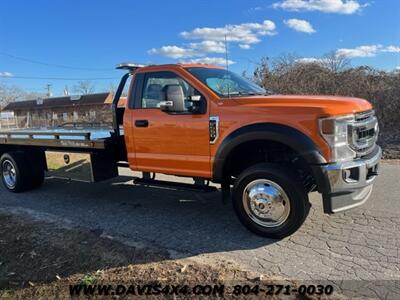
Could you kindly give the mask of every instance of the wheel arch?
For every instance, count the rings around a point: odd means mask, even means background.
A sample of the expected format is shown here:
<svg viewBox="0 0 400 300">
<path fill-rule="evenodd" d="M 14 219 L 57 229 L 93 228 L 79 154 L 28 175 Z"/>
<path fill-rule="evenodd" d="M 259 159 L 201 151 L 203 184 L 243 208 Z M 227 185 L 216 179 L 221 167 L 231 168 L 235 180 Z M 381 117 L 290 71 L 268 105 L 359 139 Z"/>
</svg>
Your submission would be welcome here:
<svg viewBox="0 0 400 300">
<path fill-rule="evenodd" d="M 214 158 L 213 169 L 213 182 L 222 182 L 224 179 L 224 173 L 231 154 L 238 147 L 246 143 L 254 141 L 260 141 L 280 143 L 291 149 L 302 158 L 311 166 L 324 164 L 326 161 L 319 149 L 309 137 L 300 131 L 292 127 L 286 125 L 274 123 L 258 123 L 242 127 L 234 131 L 224 138 L 219 147 Z M 318 172 L 318 168 L 312 168 L 313 175 L 318 181 L 318 177 L 322 174 L 315 174 Z M 319 189 L 320 184 L 317 183 Z"/>
</svg>

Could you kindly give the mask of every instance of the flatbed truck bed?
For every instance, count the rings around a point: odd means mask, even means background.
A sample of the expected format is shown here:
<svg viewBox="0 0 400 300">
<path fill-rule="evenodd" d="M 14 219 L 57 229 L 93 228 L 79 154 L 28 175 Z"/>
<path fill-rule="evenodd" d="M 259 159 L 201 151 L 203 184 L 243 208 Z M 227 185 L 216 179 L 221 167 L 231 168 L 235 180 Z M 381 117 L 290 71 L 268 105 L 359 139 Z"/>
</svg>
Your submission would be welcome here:
<svg viewBox="0 0 400 300">
<path fill-rule="evenodd" d="M 129 167 L 124 136 L 123 123 L 124 107 L 118 107 L 118 103 L 122 94 L 125 84 L 132 72 L 128 72 L 123 76 L 111 104 L 111 111 L 113 119 L 112 126 L 108 127 L 95 127 L 94 123 L 84 124 L 87 126 L 75 126 L 75 124 L 67 124 L 63 127 L 31 129 L 23 129 L 0 131 L 0 153 L 6 153 L 8 162 L 13 165 L 23 165 L 26 170 L 22 173 L 29 173 L 29 179 L 23 179 L 24 184 L 12 186 L 11 191 L 20 192 L 40 186 L 43 181 L 45 171 L 50 176 L 82 181 L 95 182 L 112 178 L 118 176 L 118 166 Z M 12 171 L 6 169 L 7 174 Z M 41 180 L 32 180 L 36 177 Z M 15 176 L 11 174 L 10 178 Z"/>
<path fill-rule="evenodd" d="M 45 162 L 46 176 L 89 182 L 95 182 L 105 180 L 119 175 L 117 170 L 120 160 L 126 165 L 125 146 L 122 127 L 120 128 L 117 136 L 114 129 L 110 127 L 64 127 L 28 129 L 18 129 L 14 130 L 0 131 L 0 147 L 7 147 L 10 151 L 17 152 L 21 151 L 30 155 L 29 160 L 37 160 Z"/>
<path fill-rule="evenodd" d="M 107 143 L 113 139 L 113 128 L 99 128 L 96 129 L 92 128 L 75 128 L 71 129 L 61 128 L 41 128 L 39 129 L 20 129 L 16 130 L 0 131 L 0 144 L 9 145 L 13 145 L 36 146 L 54 148 L 73 148 L 77 149 L 81 148 L 86 149 L 106 149 Z"/>
</svg>

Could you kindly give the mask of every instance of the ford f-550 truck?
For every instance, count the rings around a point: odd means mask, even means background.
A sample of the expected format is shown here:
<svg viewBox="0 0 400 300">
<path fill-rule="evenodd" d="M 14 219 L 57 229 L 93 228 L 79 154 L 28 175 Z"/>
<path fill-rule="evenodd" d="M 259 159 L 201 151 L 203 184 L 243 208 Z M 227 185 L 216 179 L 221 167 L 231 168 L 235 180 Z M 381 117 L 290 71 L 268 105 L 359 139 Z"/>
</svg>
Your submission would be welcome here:
<svg viewBox="0 0 400 300">
<path fill-rule="evenodd" d="M 371 103 L 363 99 L 331 96 L 296 96 L 274 95 L 253 83 L 223 68 L 201 64 L 178 64 L 145 66 L 121 63 L 117 68 L 128 71 L 121 80 L 112 104 L 113 128 L 105 131 L 83 128 L 9 131 L 0 133 L 1 176 L 5 187 L 12 192 L 21 192 L 40 187 L 46 175 L 95 182 L 118 176 L 118 167 L 124 167 L 143 172 L 143 178 L 136 178 L 134 182 L 160 185 L 167 184 L 185 188 L 184 184 L 155 180 L 155 173 L 161 173 L 194 178 L 193 188 L 207 189 L 209 182 L 220 184 L 223 200 L 232 200 L 233 207 L 240 221 L 250 230 L 265 237 L 280 238 L 290 235 L 298 229 L 306 218 L 310 208 L 308 194 L 313 191 L 321 192 L 324 212 L 330 214 L 343 211 L 363 204 L 370 196 L 381 156 L 381 148 L 377 145 L 378 125 Z M 118 103 L 127 79 L 131 78 L 126 104 L 123 108 Z"/>
</svg>

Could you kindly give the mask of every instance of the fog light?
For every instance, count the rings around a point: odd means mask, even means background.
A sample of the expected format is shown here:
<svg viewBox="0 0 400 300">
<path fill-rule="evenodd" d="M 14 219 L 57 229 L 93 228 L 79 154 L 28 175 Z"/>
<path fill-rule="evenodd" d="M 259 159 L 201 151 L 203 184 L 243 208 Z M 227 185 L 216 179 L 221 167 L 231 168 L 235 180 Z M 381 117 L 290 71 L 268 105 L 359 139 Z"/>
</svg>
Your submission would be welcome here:
<svg viewBox="0 0 400 300">
<path fill-rule="evenodd" d="M 343 177 L 344 181 L 348 182 L 349 183 L 354 183 L 358 181 L 359 181 L 359 168 L 357 167 L 352 168 L 343 170 Z"/>
<path fill-rule="evenodd" d="M 348 170 L 343 170 L 343 176 L 345 180 L 348 180 L 350 178 L 351 174 L 351 173 L 350 169 L 346 169 Z"/>
</svg>

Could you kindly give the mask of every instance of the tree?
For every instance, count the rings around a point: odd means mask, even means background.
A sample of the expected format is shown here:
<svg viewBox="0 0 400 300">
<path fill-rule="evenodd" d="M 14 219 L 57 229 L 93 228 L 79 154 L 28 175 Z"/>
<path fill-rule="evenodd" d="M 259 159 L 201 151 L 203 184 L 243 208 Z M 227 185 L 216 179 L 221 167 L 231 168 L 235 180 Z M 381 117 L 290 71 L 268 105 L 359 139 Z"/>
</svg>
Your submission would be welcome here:
<svg viewBox="0 0 400 300">
<path fill-rule="evenodd" d="M 275 58 L 271 61 L 271 65 L 273 69 L 277 72 L 282 73 L 282 74 L 287 72 L 295 65 L 299 62 L 300 58 L 297 54 L 293 53 L 282 53 L 281 55 Z"/>
<path fill-rule="evenodd" d="M 346 56 L 338 54 L 334 52 L 330 52 L 323 56 L 324 57 L 320 60 L 322 65 L 323 66 L 331 71 L 335 73 L 341 72 L 350 67 L 350 61 Z"/>
<path fill-rule="evenodd" d="M 0 110 L 6 106 L 8 104 L 12 102 L 23 100 L 32 100 L 36 99 L 40 97 L 44 97 L 46 95 L 43 93 L 31 92 L 27 91 L 22 88 L 18 86 L 11 86 L 0 82 Z"/>
<path fill-rule="evenodd" d="M 26 94 L 26 92 L 22 89 L 16 86 L 9 86 L 3 83 L 0 83 L 0 109 L 4 107 L 11 102 L 13 102 L 20 98 L 23 98 Z"/>
<path fill-rule="evenodd" d="M 88 80 L 84 80 L 86 81 L 80 81 L 73 87 L 73 91 L 78 94 L 83 95 L 94 93 L 95 89 L 95 87 L 94 83 Z"/>
</svg>

